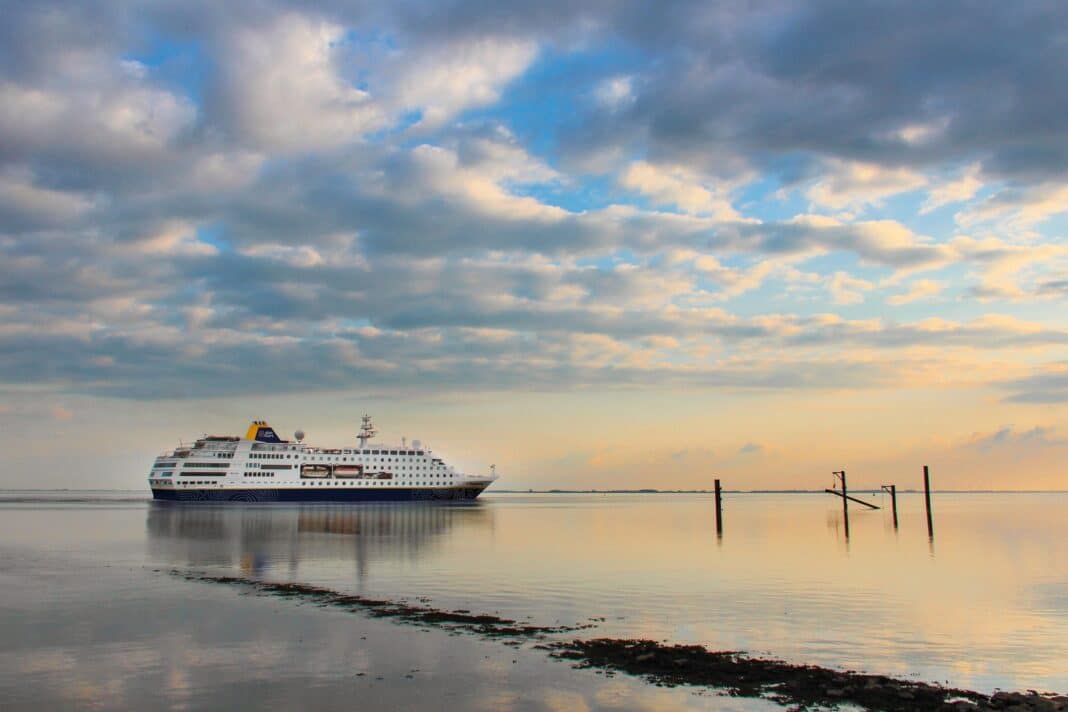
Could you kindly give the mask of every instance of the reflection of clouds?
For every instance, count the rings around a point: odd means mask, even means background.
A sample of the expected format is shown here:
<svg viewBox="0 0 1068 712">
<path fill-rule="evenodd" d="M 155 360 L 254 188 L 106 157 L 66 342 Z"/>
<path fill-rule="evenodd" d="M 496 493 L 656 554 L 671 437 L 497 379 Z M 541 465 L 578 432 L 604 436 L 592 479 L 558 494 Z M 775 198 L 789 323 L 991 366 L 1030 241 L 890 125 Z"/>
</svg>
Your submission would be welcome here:
<svg viewBox="0 0 1068 712">
<path fill-rule="evenodd" d="M 618 707 L 622 707 L 632 705 L 634 701 L 632 696 L 632 692 L 627 685 L 616 682 L 609 682 L 597 690 L 594 696 L 597 706 Z"/>
<path fill-rule="evenodd" d="M 186 697 L 190 694 L 191 690 L 190 676 L 188 671 L 181 663 L 171 663 L 167 668 L 164 678 L 164 689 L 170 699 L 177 701 Z"/>
<path fill-rule="evenodd" d="M 116 645 L 118 649 L 104 650 L 92 656 L 86 656 L 75 648 L 58 647 L 27 651 L 16 655 L 0 655 L 0 668 L 14 672 L 19 676 L 46 678 L 53 681 L 54 692 L 70 703 L 82 705 L 91 705 L 107 699 L 112 707 L 120 707 L 124 689 L 124 677 L 146 667 L 144 663 L 151 659 L 159 659 L 149 650 L 124 651 Z"/>
<path fill-rule="evenodd" d="M 323 506 L 265 507 L 190 507 L 159 505 L 149 507 L 147 523 L 149 553 L 173 566 L 234 566 L 252 577 L 268 568 L 284 564 L 293 567 L 303 560 L 351 560 L 361 568 L 369 562 L 384 559 L 421 557 L 430 546 L 464 528 L 492 526 L 492 512 L 481 504 L 445 505 L 434 503 Z"/>
<path fill-rule="evenodd" d="M 1036 583 L 1030 586 L 1028 597 L 1032 602 L 1035 609 L 1046 613 L 1053 614 L 1060 612 L 1068 611 L 1068 579 L 1056 574 L 1048 580 Z"/>
<path fill-rule="evenodd" d="M 34 675 L 73 668 L 78 659 L 73 650 L 61 649 L 49 649 L 34 651 L 20 655 L 7 654 L 0 656 L 0 662 L 5 669 L 16 670 L 21 674 Z"/>
<path fill-rule="evenodd" d="M 590 708 L 583 695 L 576 692 L 556 690 L 548 690 L 544 697 L 544 701 L 548 709 L 554 712 L 588 712 Z"/>
<path fill-rule="evenodd" d="M 495 712 L 507 710 L 511 710 L 520 700 L 520 695 L 513 691 L 497 690 L 483 697 L 478 700 L 476 709 L 488 712 Z"/>
</svg>

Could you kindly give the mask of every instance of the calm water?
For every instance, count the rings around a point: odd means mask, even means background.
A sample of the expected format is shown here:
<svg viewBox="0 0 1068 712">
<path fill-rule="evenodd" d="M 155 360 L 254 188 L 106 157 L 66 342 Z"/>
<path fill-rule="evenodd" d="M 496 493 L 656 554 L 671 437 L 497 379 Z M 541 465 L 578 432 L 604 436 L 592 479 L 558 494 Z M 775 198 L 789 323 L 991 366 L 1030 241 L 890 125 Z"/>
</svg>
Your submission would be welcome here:
<svg viewBox="0 0 1068 712">
<path fill-rule="evenodd" d="M 847 539 L 839 505 L 828 495 L 726 495 L 723 539 L 716 536 L 710 495 L 488 495 L 468 506 L 158 506 L 133 493 L 0 493 L 0 707 L 227 707 L 237 703 L 289 708 L 302 706 L 419 709 L 439 708 L 526 709 L 777 709 L 766 702 L 741 702 L 686 690 L 664 690 L 625 677 L 607 678 L 546 659 L 543 652 L 408 627 L 167 576 L 171 568 L 316 584 L 359 594 L 531 619 L 540 624 L 605 620 L 583 635 L 637 636 L 768 654 L 787 659 L 937 681 L 987 691 L 998 687 L 1068 692 L 1068 494 L 935 495 L 935 538 L 928 540 L 920 495 L 899 495 L 900 527 L 895 531 L 888 511 L 852 511 Z"/>
</svg>

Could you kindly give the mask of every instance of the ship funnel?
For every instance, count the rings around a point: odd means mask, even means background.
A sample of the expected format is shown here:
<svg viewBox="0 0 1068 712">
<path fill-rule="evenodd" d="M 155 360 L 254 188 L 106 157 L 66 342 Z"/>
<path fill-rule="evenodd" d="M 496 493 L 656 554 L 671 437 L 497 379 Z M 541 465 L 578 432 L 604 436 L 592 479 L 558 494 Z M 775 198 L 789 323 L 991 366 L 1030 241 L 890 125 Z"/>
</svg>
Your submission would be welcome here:
<svg viewBox="0 0 1068 712">
<path fill-rule="evenodd" d="M 246 433 L 245 439 L 262 442 L 273 443 L 281 443 L 283 442 L 265 420 L 253 420 Z"/>
</svg>

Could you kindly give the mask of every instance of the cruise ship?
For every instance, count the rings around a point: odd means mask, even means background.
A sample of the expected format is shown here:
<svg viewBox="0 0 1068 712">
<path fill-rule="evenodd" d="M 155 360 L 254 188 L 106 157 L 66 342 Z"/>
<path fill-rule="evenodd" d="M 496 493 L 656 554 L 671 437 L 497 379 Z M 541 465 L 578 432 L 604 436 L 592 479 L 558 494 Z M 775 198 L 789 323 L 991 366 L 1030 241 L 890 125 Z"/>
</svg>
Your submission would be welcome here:
<svg viewBox="0 0 1068 712">
<path fill-rule="evenodd" d="M 147 478 L 155 500 L 225 502 L 326 502 L 452 500 L 473 500 L 497 478 L 494 465 L 488 475 L 462 474 L 416 440 L 390 446 L 371 443 L 377 432 L 369 415 L 364 415 L 356 447 L 330 448 L 313 447 L 304 443 L 304 434 L 297 430 L 293 441 L 282 440 L 265 420 L 252 421 L 244 437 L 208 435 L 157 457 Z"/>
</svg>

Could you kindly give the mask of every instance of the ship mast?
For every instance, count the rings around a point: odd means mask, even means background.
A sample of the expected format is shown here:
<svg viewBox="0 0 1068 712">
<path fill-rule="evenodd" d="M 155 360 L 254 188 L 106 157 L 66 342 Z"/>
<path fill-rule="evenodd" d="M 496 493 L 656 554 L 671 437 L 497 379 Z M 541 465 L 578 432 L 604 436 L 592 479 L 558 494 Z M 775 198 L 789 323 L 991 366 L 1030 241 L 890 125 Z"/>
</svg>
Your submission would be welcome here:
<svg viewBox="0 0 1068 712">
<path fill-rule="evenodd" d="M 362 417 L 362 423 L 361 430 L 358 436 L 361 449 L 365 448 L 367 441 L 373 438 L 377 434 L 377 430 L 374 428 L 371 416 L 365 413 Z"/>
</svg>

